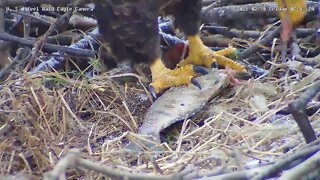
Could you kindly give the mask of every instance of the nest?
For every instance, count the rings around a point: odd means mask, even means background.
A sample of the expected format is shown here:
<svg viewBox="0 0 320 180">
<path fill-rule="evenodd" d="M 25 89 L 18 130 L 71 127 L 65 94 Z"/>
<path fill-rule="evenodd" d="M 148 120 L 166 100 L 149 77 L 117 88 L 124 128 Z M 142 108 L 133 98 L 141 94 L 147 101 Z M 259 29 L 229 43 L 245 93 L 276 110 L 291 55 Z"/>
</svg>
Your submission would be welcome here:
<svg viewBox="0 0 320 180">
<path fill-rule="evenodd" d="M 265 166 L 287 156 L 298 149 L 308 149 L 297 125 L 290 114 L 276 113 L 285 109 L 290 101 L 306 87 L 286 94 L 284 80 L 261 82 L 253 80 L 246 83 L 229 89 L 221 96 L 211 101 L 209 105 L 200 113 L 193 117 L 175 125 L 166 131 L 164 146 L 168 149 L 155 160 L 152 155 L 152 151 L 146 151 L 138 155 L 130 153 L 124 149 L 130 138 L 142 122 L 145 113 L 152 102 L 148 97 L 148 93 L 138 79 L 129 74 L 113 76 L 102 74 L 91 79 L 83 80 L 68 78 L 57 73 L 40 72 L 35 74 L 16 74 L 3 84 L 0 92 L 1 126 L 1 170 L 2 174 L 27 175 L 34 177 L 41 177 L 44 172 L 48 172 L 56 166 L 57 162 L 67 154 L 77 149 L 76 159 L 80 158 L 94 162 L 100 166 L 126 172 L 145 173 L 151 177 L 157 174 L 171 175 L 184 173 L 191 177 L 201 177 L 205 174 L 210 176 L 228 172 L 235 172 Z M 106 175 L 83 168 L 77 169 L 69 168 L 66 173 L 70 179 L 78 178 L 100 178 Z M 320 123 L 319 114 L 315 113 L 310 119 L 315 131 L 319 133 Z M 254 99 L 260 97 L 265 97 L 266 109 L 259 107 Z M 271 90 L 263 92 L 263 87 L 268 84 L 277 88 L 276 93 Z M 129 82 L 122 81 L 125 76 L 132 76 Z"/>
<path fill-rule="evenodd" d="M 202 27 L 202 37 L 205 44 L 212 47 L 225 47 L 231 42 L 233 46 L 242 49 L 241 59 L 252 67 L 268 70 L 268 76 L 262 76 L 225 89 L 222 94 L 212 100 L 197 114 L 167 128 L 161 135 L 163 151 L 147 149 L 137 154 L 125 149 L 127 143 L 138 137 L 137 133 L 147 111 L 153 101 L 146 87 L 148 83 L 145 76 L 148 72 L 121 71 L 96 74 L 89 78 L 83 74 L 81 66 L 76 68 L 77 72 L 57 71 L 62 66 L 76 66 L 76 62 L 66 65 L 67 55 L 80 57 L 79 61 L 95 56 L 95 52 L 87 47 L 97 50 L 98 43 L 94 40 L 94 31 L 76 43 L 66 34 L 69 47 L 49 44 L 45 40 L 57 41 L 53 35 L 57 30 L 66 31 L 85 23 L 84 31 L 95 27 L 96 23 L 82 16 L 83 21 L 75 22 L 75 18 L 69 11 L 56 17 L 57 21 L 42 23 L 46 31 L 42 37 L 34 41 L 27 38 L 18 38 L 12 35 L 1 33 L 0 39 L 34 47 L 31 51 L 26 48 L 26 56 L 16 52 L 17 56 L 7 70 L 0 71 L 0 179 L 108 179 L 198 179 L 208 177 L 226 179 L 263 179 L 280 176 L 284 179 L 292 179 L 298 177 L 317 179 L 319 171 L 319 139 L 307 144 L 288 106 L 314 86 L 319 84 L 319 49 L 317 48 L 314 28 L 297 29 L 299 42 L 292 42 L 291 50 L 295 57 L 285 61 L 280 58 L 280 49 L 274 39 L 278 37 L 280 28 L 273 25 L 276 13 L 263 11 L 263 9 L 274 9 L 276 4 L 268 3 L 244 4 L 251 1 L 235 1 L 230 7 L 215 1 L 203 0 L 204 4 L 213 4 L 204 8 L 203 14 L 204 20 L 210 24 Z M 320 114 L 318 108 L 307 117 L 318 138 L 320 127 Z M 161 41 L 168 43 L 172 42 L 180 44 L 186 42 L 174 36 L 170 42 L 167 38 L 171 34 L 161 30 Z M 319 98 L 306 98 L 310 101 L 307 108 L 319 107 Z M 17 32 L 21 28 L 14 17 L 15 14 L 7 18 Z M 19 68 L 30 69 L 34 64 L 41 65 L 26 73 Z M 267 24 L 265 31 L 251 31 Z M 254 13 L 261 15 L 262 21 L 252 18 Z M 242 30 L 229 29 L 223 25 L 229 25 Z M 213 32 L 222 34 L 223 38 L 211 35 Z M 309 6 L 316 7 L 317 3 L 308 1 Z M 108 52 L 99 56 L 110 59 Z M 21 59 L 29 59 L 28 63 L 18 61 Z M 250 31 L 243 31 L 244 27 L 250 27 Z M 0 46 L 0 58 L 4 55 Z M 38 63 L 37 59 L 43 60 L 44 64 Z M 81 37 L 80 32 L 71 32 Z M 240 7 L 247 11 L 239 11 L 238 3 Z M 216 26 L 215 20 L 223 26 Z"/>
</svg>

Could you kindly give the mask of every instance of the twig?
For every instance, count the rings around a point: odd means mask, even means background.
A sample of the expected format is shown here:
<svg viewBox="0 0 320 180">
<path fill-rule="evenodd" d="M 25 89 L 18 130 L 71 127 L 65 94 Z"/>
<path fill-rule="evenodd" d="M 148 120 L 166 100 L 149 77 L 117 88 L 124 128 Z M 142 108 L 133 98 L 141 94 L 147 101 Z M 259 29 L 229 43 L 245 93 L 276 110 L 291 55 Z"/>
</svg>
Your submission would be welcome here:
<svg viewBox="0 0 320 180">
<path fill-rule="evenodd" d="M 30 17 L 28 16 L 23 16 L 23 26 L 24 38 L 29 38 L 30 36 L 31 28 Z"/>
<path fill-rule="evenodd" d="M 5 19 L 4 15 L 5 11 L 4 9 L 0 8 L 0 32 L 4 32 L 5 28 Z"/>
<path fill-rule="evenodd" d="M 89 52 L 89 53 L 81 57 L 93 57 L 95 56 L 95 52 L 91 50 L 85 50 L 85 49 L 90 47 L 92 49 L 98 49 L 98 44 L 95 39 L 97 37 L 98 33 L 98 29 L 97 28 L 93 30 L 86 36 L 85 36 L 80 40 L 66 48 L 72 49 L 73 50 L 85 52 Z M 44 61 L 32 70 L 29 72 L 34 73 L 47 68 L 51 68 L 56 69 L 63 63 L 65 59 L 63 56 L 63 51 L 59 51 L 54 53 L 53 53 L 51 57 L 48 58 L 49 60 Z"/>
<path fill-rule="evenodd" d="M 286 180 L 287 179 L 302 179 L 302 177 L 308 174 L 317 168 L 319 168 L 320 164 L 320 152 L 318 152 L 312 156 L 304 162 L 293 168 L 283 173 L 280 179 Z"/>
<path fill-rule="evenodd" d="M 65 172 L 67 168 L 73 168 L 82 167 L 86 169 L 95 171 L 99 173 L 101 173 L 109 177 L 120 178 L 124 179 L 137 180 L 145 180 L 149 179 L 160 180 L 172 180 L 181 178 L 184 174 L 168 175 L 153 175 L 138 173 L 131 173 L 124 170 L 116 169 L 103 166 L 100 164 L 92 162 L 88 160 L 84 159 L 81 158 L 80 155 L 79 151 L 75 150 L 71 150 L 65 157 L 61 159 L 51 172 L 45 173 L 44 178 L 44 180 L 58 180 L 60 176 L 65 176 Z"/>
<path fill-rule="evenodd" d="M 300 151 L 290 155 L 283 159 L 278 161 L 274 164 L 265 166 L 242 171 L 234 172 L 228 174 L 224 174 L 216 176 L 211 176 L 211 178 L 220 179 L 249 179 L 260 180 L 269 178 L 274 177 L 279 173 L 293 165 L 297 165 L 300 162 L 304 161 L 307 157 L 311 156 L 319 151 L 319 146 L 318 144 L 314 144 L 313 146 L 306 145 L 303 150 Z"/>
<path fill-rule="evenodd" d="M 27 59 L 28 63 L 25 68 L 27 70 L 29 69 L 34 62 L 38 54 L 42 48 L 45 40 L 53 33 L 59 30 L 63 25 L 68 24 L 67 22 L 68 22 L 73 12 L 73 10 L 71 11 L 67 11 L 64 15 L 60 17 L 52 24 L 44 35 L 39 40 L 35 42 L 34 47 L 30 54 L 30 57 Z"/>
<path fill-rule="evenodd" d="M 281 26 L 278 26 L 277 28 L 273 30 L 273 32 L 269 34 L 265 37 L 257 42 L 253 45 L 248 48 L 240 53 L 239 56 L 239 60 L 242 60 L 248 57 L 256 52 L 261 46 L 265 46 L 269 44 L 274 38 L 279 36 L 281 28 Z"/>
<path fill-rule="evenodd" d="M 236 5 L 226 6 L 209 9 L 205 9 L 202 13 L 202 18 L 204 22 L 209 23 L 214 21 L 223 22 L 230 20 L 240 19 L 248 17 L 276 17 L 277 15 L 276 8 L 276 4 L 274 3 L 267 2 L 265 3 L 250 4 L 240 5 Z"/>
<path fill-rule="evenodd" d="M 222 26 L 207 25 L 202 27 L 202 30 L 207 30 L 209 33 L 214 34 L 221 34 L 227 37 L 231 38 L 235 37 L 247 39 L 250 38 L 258 38 L 262 35 L 265 34 L 265 32 L 261 31 L 250 30 L 246 30 L 230 29 L 229 27 L 223 26 Z M 313 34 L 317 31 L 315 29 L 309 28 L 297 28 L 295 30 L 297 37 L 305 37 Z M 266 32 L 268 35 L 270 32 Z"/>
<path fill-rule="evenodd" d="M 298 61 L 302 62 L 307 65 L 312 66 L 314 66 L 320 63 L 320 54 L 315 57 L 311 58 L 305 58 L 301 56 L 301 51 L 299 46 L 296 41 L 295 39 L 295 41 L 291 43 L 291 52 L 294 59 Z M 296 37 L 293 38 L 296 39 Z"/>
<path fill-rule="evenodd" d="M 48 21 L 35 16 L 34 15 L 23 12 L 22 11 L 10 10 L 10 12 L 20 15 L 25 17 L 29 17 L 46 25 L 50 25 L 52 24 Z"/>
<path fill-rule="evenodd" d="M 305 149 L 295 153 L 292 155 L 284 159 L 278 161 L 274 164 L 270 166 L 269 166 L 263 171 L 251 179 L 256 180 L 260 180 L 269 178 L 273 177 L 284 170 L 291 166 L 295 164 L 296 165 L 300 162 L 302 162 L 308 157 L 314 154 L 319 151 L 319 147 L 320 146 L 316 145 L 315 146 Z"/>
<path fill-rule="evenodd" d="M 66 53 L 70 55 L 77 56 L 90 57 L 94 57 L 95 54 L 94 51 L 81 49 L 73 48 L 72 47 L 60 46 L 57 45 L 44 43 L 42 49 L 45 51 L 60 51 Z M 29 40 L 15 36 L 5 33 L 0 33 L 0 40 L 8 41 L 18 43 L 27 46 L 32 47 L 35 42 L 36 41 L 30 40 Z"/>
<path fill-rule="evenodd" d="M 222 6 L 230 4 L 238 4 L 236 5 L 243 4 L 256 3 L 260 3 L 265 1 L 263 0 L 225 0 L 219 1 L 215 0 L 202 0 L 205 1 L 210 1 L 205 3 L 209 3 L 211 1 L 211 3 L 214 2 L 218 1 L 216 2 L 218 2 L 220 6 Z"/>
<path fill-rule="evenodd" d="M 22 62 L 22 60 L 26 58 L 26 57 L 30 51 L 30 49 L 26 48 L 21 48 L 17 50 L 17 54 L 13 61 L 9 65 L 5 66 L 5 68 L 0 71 L 0 82 L 2 82 L 16 66 L 21 62 Z"/>
<path fill-rule="evenodd" d="M 269 18 L 273 17 L 277 17 L 277 13 L 278 13 L 276 4 L 273 2 L 267 2 L 263 3 L 248 4 L 240 5 L 233 5 L 214 8 L 209 9 L 205 9 L 202 13 L 202 20 L 207 23 L 214 22 L 226 22 L 230 20 L 240 20 L 252 17 Z M 316 11 L 317 10 L 311 11 L 319 6 L 317 2 L 307 1 L 307 6 L 310 11 L 309 10 L 310 15 L 315 15 Z"/>
<path fill-rule="evenodd" d="M 0 127 L 0 136 L 3 136 L 10 131 L 11 126 L 7 123 L 6 123 Z"/>
<path fill-rule="evenodd" d="M 63 158 L 62 158 L 51 172 L 47 173 L 44 174 L 44 180 L 58 180 L 65 172 L 67 168 L 70 168 L 75 167 L 77 162 L 78 158 L 80 158 L 78 150 L 72 150 Z"/>
<path fill-rule="evenodd" d="M 124 101 L 122 101 L 122 105 L 124 106 L 125 110 L 127 113 L 132 123 L 132 126 L 134 131 L 132 132 L 137 132 L 138 126 L 135 119 L 129 109 L 129 107 L 128 107 L 126 102 Z"/>
<path fill-rule="evenodd" d="M 316 94 L 320 92 L 320 80 L 319 80 L 315 82 L 314 81 L 313 85 L 308 88 L 305 92 L 300 95 L 299 99 L 296 100 L 292 102 L 288 105 L 288 109 L 290 113 L 291 113 L 299 127 L 306 141 L 306 143 L 309 143 L 317 139 L 314 131 L 312 127 L 311 126 L 306 113 L 306 108 L 307 104 Z"/>
</svg>

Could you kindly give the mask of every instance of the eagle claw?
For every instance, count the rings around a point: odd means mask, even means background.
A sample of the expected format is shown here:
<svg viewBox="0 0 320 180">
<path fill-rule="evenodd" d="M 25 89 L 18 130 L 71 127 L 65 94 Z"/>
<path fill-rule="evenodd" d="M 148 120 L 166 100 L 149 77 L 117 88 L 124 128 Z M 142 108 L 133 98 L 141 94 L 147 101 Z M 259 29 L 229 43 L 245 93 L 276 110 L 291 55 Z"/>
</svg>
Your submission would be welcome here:
<svg viewBox="0 0 320 180">
<path fill-rule="evenodd" d="M 207 69 L 203 67 L 198 65 L 194 65 L 193 67 L 193 71 L 196 73 L 198 73 L 204 75 L 208 74 L 209 73 Z"/>
<path fill-rule="evenodd" d="M 215 61 L 211 63 L 211 68 L 218 68 L 218 63 Z"/>
<path fill-rule="evenodd" d="M 150 93 L 154 100 L 155 99 L 157 98 L 157 93 L 156 95 L 155 89 L 151 84 L 150 86 L 149 84 L 148 89 Z"/>
<path fill-rule="evenodd" d="M 200 90 L 201 90 L 201 86 L 198 80 L 193 77 L 192 79 L 191 77 L 191 83 L 195 86 Z"/>
</svg>

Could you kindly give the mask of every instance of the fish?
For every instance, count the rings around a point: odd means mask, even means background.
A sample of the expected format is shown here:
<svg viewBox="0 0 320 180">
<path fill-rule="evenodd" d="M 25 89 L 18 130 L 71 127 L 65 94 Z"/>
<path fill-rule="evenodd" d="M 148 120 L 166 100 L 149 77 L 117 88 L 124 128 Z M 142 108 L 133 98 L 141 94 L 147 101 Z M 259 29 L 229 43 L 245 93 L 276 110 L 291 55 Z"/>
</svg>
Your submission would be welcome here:
<svg viewBox="0 0 320 180">
<path fill-rule="evenodd" d="M 197 113 L 211 100 L 223 91 L 228 85 L 230 81 L 229 76 L 222 72 L 215 69 L 213 69 L 208 72 L 208 74 L 196 77 L 196 81 L 200 84 L 201 89 L 191 84 L 187 86 L 174 87 L 167 91 L 154 102 L 147 111 L 144 118 L 143 123 L 138 132 L 141 138 L 133 138 L 125 148 L 127 150 L 133 152 L 142 152 L 143 149 L 151 149 L 155 147 L 160 144 L 160 132 L 174 123 L 183 120 L 187 119 L 193 116 Z"/>
</svg>

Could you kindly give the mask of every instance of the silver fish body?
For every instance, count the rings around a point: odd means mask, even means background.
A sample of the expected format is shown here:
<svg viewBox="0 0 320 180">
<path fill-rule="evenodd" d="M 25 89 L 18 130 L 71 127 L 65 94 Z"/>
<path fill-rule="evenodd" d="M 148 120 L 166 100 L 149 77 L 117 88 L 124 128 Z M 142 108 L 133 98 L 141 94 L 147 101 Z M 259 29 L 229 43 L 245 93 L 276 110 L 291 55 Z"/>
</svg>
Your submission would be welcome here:
<svg viewBox="0 0 320 180">
<path fill-rule="evenodd" d="M 148 140 L 139 140 L 139 143 L 135 142 L 130 142 L 126 147 L 127 150 L 136 151 L 141 151 L 141 145 L 151 149 L 156 143 L 160 143 L 160 132 L 174 123 L 178 121 L 186 119 L 194 115 L 202 109 L 208 102 L 222 91 L 229 83 L 229 77 L 223 73 L 216 71 L 212 71 L 205 75 L 196 78 L 201 86 L 201 90 L 191 84 L 188 86 L 183 86 L 172 88 L 165 93 L 156 100 L 151 106 L 148 110 L 146 114 L 142 125 L 138 133 Z"/>
</svg>

